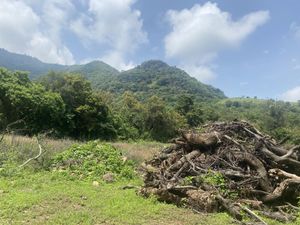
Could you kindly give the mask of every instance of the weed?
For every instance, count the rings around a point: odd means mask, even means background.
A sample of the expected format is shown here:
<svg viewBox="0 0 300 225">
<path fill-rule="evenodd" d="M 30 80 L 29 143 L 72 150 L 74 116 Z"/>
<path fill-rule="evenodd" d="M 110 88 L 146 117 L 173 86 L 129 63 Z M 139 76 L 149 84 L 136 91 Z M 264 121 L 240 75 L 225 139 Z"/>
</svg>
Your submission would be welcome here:
<svg viewBox="0 0 300 225">
<path fill-rule="evenodd" d="M 123 160 L 122 154 L 119 150 L 112 146 L 108 144 L 101 143 L 97 141 L 91 141 L 86 144 L 74 145 L 65 151 L 61 153 L 54 157 L 53 162 L 53 167 L 61 171 L 65 171 L 73 175 L 76 175 L 82 178 L 98 178 L 109 172 L 115 174 L 118 178 L 122 178 L 131 179 L 135 176 L 134 167 L 134 163 L 130 160 Z"/>
</svg>

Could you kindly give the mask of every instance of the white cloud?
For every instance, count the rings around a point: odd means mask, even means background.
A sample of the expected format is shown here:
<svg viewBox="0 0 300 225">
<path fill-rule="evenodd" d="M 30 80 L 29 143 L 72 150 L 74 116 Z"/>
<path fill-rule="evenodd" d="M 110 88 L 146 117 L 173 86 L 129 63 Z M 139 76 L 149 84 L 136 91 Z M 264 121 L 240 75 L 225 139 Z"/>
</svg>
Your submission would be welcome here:
<svg viewBox="0 0 300 225">
<path fill-rule="evenodd" d="M 296 87 L 291 89 L 287 91 L 280 96 L 281 99 L 287 101 L 295 102 L 299 100 L 300 100 L 300 86 L 298 86 Z"/>
<path fill-rule="evenodd" d="M 130 62 L 125 63 L 125 58 L 136 50 L 139 46 L 147 41 L 147 33 L 142 29 L 143 23 L 140 17 L 141 13 L 137 10 L 133 10 L 132 7 L 135 1 L 133 0 L 103 0 L 99 1 L 95 0 L 89 0 L 88 10 L 85 14 L 81 14 L 81 16 L 71 24 L 71 28 L 81 39 L 85 46 L 93 45 L 108 46 L 107 54 L 101 57 L 104 61 L 120 69 L 124 69 L 131 67 L 132 63 Z"/>
<path fill-rule="evenodd" d="M 200 81 L 212 79 L 215 77 L 210 64 L 217 56 L 220 51 L 237 47 L 259 26 L 264 24 L 269 18 L 269 11 L 259 11 L 251 13 L 238 20 L 234 21 L 229 13 L 221 11 L 215 3 L 208 2 L 203 5 L 196 4 L 190 9 L 185 9 L 180 11 L 170 10 L 167 14 L 167 19 L 173 29 L 165 38 L 165 52 L 167 57 L 179 60 L 182 64 L 190 66 L 199 67 L 199 73 L 205 66 L 203 77 L 199 74 L 194 74 Z M 191 70 L 198 71 L 194 68 L 191 68 Z M 211 72 L 207 73 L 210 69 Z"/>
<path fill-rule="evenodd" d="M 178 66 L 180 67 L 184 70 L 189 74 L 193 76 L 197 79 L 203 82 L 208 82 L 216 77 L 216 75 L 213 70 L 213 68 L 211 68 L 208 66 L 201 65 L 187 64 L 183 64 Z"/>
<path fill-rule="evenodd" d="M 117 51 L 111 51 L 101 58 L 99 59 L 114 67 L 120 70 L 128 70 L 133 68 L 137 65 L 132 62 L 132 61 L 125 63 L 124 60 L 122 53 L 121 53 Z"/>
<path fill-rule="evenodd" d="M 52 63 L 71 64 L 74 62 L 73 56 L 67 47 L 61 42 L 59 33 L 60 27 L 59 23 L 60 23 L 58 12 L 55 7 L 51 8 L 53 15 L 55 15 L 56 19 L 47 17 L 47 14 L 42 14 L 46 17 L 44 18 L 38 15 L 32 8 L 34 4 L 40 4 L 40 2 L 30 0 L 32 1 L 2 0 L 0 3 L 0 28 L 1 32 L 0 39 L 0 47 L 14 52 L 26 54 L 39 58 L 43 61 Z M 58 4 L 59 0 L 51 0 L 46 2 L 47 6 Z M 68 1 L 61 1 L 62 3 Z M 65 14 L 68 11 L 64 11 Z"/>
</svg>

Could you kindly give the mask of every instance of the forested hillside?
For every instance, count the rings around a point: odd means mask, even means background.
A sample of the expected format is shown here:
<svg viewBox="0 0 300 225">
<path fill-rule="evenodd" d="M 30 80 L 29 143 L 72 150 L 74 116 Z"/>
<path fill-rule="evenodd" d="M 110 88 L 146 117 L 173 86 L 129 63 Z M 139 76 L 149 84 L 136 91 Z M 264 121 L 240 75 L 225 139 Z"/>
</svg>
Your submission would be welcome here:
<svg viewBox="0 0 300 225">
<path fill-rule="evenodd" d="M 133 69 L 121 73 L 113 79 L 108 87 L 108 91 L 121 94 L 126 91 L 130 91 L 137 94 L 143 100 L 148 98 L 153 95 L 157 95 L 169 102 L 175 102 L 178 96 L 185 94 L 191 95 L 197 100 L 203 100 L 212 99 L 225 98 L 224 93 L 220 90 L 208 85 L 202 83 L 191 77 L 184 71 L 175 67 L 172 67 L 161 61 L 157 60 L 152 60 L 145 62 Z M 100 89 L 105 90 L 104 86 Z"/>
<path fill-rule="evenodd" d="M 11 53 L 2 49 L 0 52 L 0 66 L 13 70 L 29 71 L 29 79 L 35 80 L 39 79 L 44 75 L 51 71 L 58 72 L 70 72 L 80 74 L 91 82 L 92 89 L 103 91 L 108 91 L 120 95 L 126 91 L 130 91 L 137 94 L 137 95 L 140 100 L 144 100 L 154 95 L 158 96 L 173 104 L 178 96 L 184 94 L 192 95 L 196 100 L 203 100 L 219 98 L 224 98 L 225 96 L 222 91 L 209 85 L 206 85 L 189 76 L 186 72 L 175 67 L 172 67 L 161 61 L 155 60 L 148 61 L 135 68 L 128 71 L 120 72 L 114 68 L 103 62 L 99 61 L 94 61 L 86 64 L 80 65 L 65 66 L 61 65 L 44 63 L 35 58 L 24 55 Z"/>
<path fill-rule="evenodd" d="M 26 71 L 30 73 L 30 77 L 31 79 L 35 79 L 43 74 L 45 74 L 51 70 L 56 71 L 64 70 L 68 67 L 61 65 L 44 63 L 39 60 L 36 58 L 30 56 L 19 54 L 9 52 L 4 49 L 0 49 L 0 66 L 7 68 L 11 70 L 15 70 Z"/>
<path fill-rule="evenodd" d="M 123 89 L 118 91 L 98 91 L 92 88 L 91 83 L 79 74 L 64 72 L 51 72 L 37 81 L 31 81 L 25 72 L 12 72 L 3 68 L 0 71 L 0 126 L 2 130 L 14 123 L 11 129 L 15 129 L 22 134 L 35 134 L 41 132 L 51 131 L 52 135 L 59 137 L 71 137 L 83 139 L 144 139 L 166 141 L 174 137 L 178 134 L 179 129 L 193 129 L 204 123 L 215 121 L 228 121 L 238 119 L 247 120 L 280 139 L 289 136 L 292 142 L 300 143 L 299 137 L 300 129 L 300 104 L 271 100 L 262 100 L 246 98 L 228 99 L 220 99 L 216 98 L 208 100 L 196 98 L 192 93 L 180 91 L 180 89 L 169 98 L 161 98 L 166 94 L 162 90 L 149 88 L 147 94 L 143 95 L 133 86 L 124 81 Z M 144 64 L 131 72 L 143 70 L 147 71 L 148 66 L 158 66 L 157 71 L 162 74 L 165 70 L 174 70 L 166 65 L 158 62 Z M 144 84 L 143 88 L 147 90 L 147 82 L 146 78 L 139 80 L 139 75 L 131 73 L 135 75 L 113 75 L 119 78 L 130 79 L 130 83 Z M 173 82 L 170 78 L 169 82 Z"/>
</svg>

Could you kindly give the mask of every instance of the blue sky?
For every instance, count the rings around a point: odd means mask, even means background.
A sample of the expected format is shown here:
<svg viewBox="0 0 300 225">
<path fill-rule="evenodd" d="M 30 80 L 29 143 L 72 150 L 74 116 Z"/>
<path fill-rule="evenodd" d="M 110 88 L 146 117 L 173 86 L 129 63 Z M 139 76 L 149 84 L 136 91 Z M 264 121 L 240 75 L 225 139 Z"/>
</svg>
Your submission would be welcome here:
<svg viewBox="0 0 300 225">
<path fill-rule="evenodd" d="M 210 84 L 223 90 L 228 97 L 242 96 L 281 99 L 291 101 L 300 100 L 300 2 L 296 0 L 275 1 L 269 0 L 225 0 L 221 1 L 171 0 L 47 0 L 0 0 L 0 48 L 4 48 L 10 51 L 34 56 L 45 62 L 66 64 L 83 63 L 96 59 L 101 60 L 121 70 L 129 69 L 149 59 L 159 59 L 183 69 L 202 82 Z"/>
</svg>

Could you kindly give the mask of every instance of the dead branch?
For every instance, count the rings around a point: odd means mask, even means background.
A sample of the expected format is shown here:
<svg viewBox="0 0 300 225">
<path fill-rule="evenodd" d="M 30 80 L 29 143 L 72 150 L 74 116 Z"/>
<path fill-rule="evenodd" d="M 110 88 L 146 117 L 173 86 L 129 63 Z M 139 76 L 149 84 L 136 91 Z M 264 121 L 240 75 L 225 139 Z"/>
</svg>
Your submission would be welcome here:
<svg viewBox="0 0 300 225">
<path fill-rule="evenodd" d="M 247 213 L 252 217 L 260 222 L 265 225 L 268 225 L 265 221 L 261 219 L 258 215 L 245 206 L 241 205 L 240 203 L 236 203 L 236 205 L 240 207 L 241 209 Z"/>
<path fill-rule="evenodd" d="M 300 194 L 300 163 L 299 156 L 300 146 L 294 146 L 287 150 L 272 138 L 245 121 L 234 121 L 208 124 L 201 127 L 203 132 L 189 131 L 182 132 L 182 136 L 174 140 L 174 145 L 164 150 L 152 159 L 144 163 L 144 185 L 139 192 L 145 196 L 155 195 L 160 200 L 180 205 L 184 202 L 186 206 L 198 212 L 212 212 L 220 210 L 224 210 L 238 220 L 242 220 L 241 209 L 260 222 L 266 224 L 251 208 L 261 211 L 267 209 L 269 215 L 281 220 L 291 220 L 296 217 L 292 214 L 295 210 L 294 205 L 298 200 L 297 198 Z M 241 205 L 236 205 L 237 202 L 253 203 L 245 207 Z M 284 204 L 286 212 L 280 212 L 282 204 Z M 275 213 L 276 209 L 280 211 Z"/>
<path fill-rule="evenodd" d="M 36 156 L 29 159 L 19 166 L 19 168 L 22 168 L 23 167 L 33 160 L 37 160 L 43 153 L 43 149 L 39 141 L 39 139 L 37 136 L 36 139 L 39 149 L 39 152 L 37 156 L 36 154 Z"/>
</svg>

